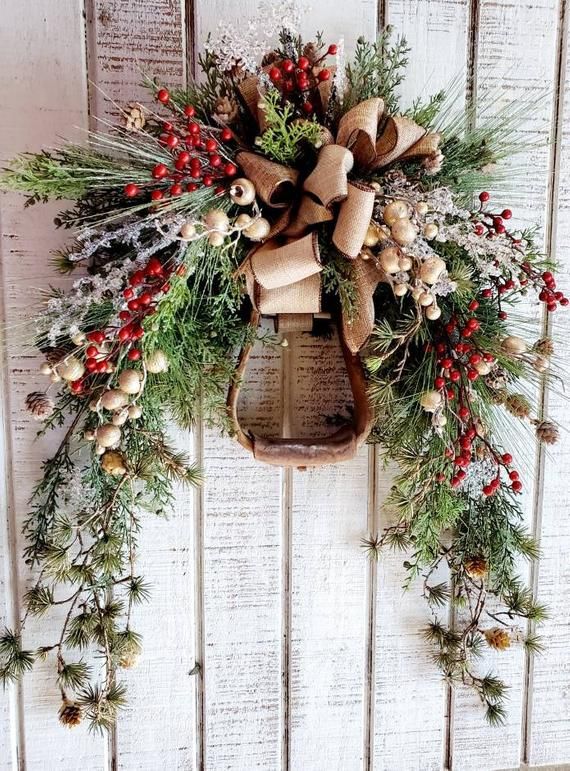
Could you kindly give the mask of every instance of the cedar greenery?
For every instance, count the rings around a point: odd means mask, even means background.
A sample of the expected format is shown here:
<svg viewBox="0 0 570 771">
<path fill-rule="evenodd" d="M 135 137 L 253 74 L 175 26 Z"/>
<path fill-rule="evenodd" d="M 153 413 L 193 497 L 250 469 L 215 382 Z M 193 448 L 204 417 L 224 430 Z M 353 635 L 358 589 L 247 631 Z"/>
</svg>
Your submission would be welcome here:
<svg viewBox="0 0 570 771">
<path fill-rule="evenodd" d="M 235 272 L 250 250 L 238 226 L 213 243 L 200 218 L 214 208 L 233 217 L 236 207 L 212 185 L 177 194 L 152 168 L 173 160 L 164 140 L 164 118 L 146 110 L 146 127 L 133 133 L 125 123 L 109 133 L 89 132 L 87 146 L 67 145 L 59 151 L 19 155 L 4 172 L 0 185 L 23 192 L 29 204 L 50 199 L 75 199 L 74 206 L 59 215 L 56 225 L 75 230 L 79 239 L 56 256 L 55 266 L 64 273 L 87 269 L 70 294 L 53 289 L 33 330 L 58 394 L 40 432 L 58 429 L 64 434 L 52 457 L 45 461 L 24 522 L 25 559 L 35 576 L 24 600 L 25 612 L 17 627 L 0 635 L 0 677 L 5 683 L 17 680 L 39 660 L 52 660 L 62 701 L 60 720 L 71 727 L 85 718 L 93 729 L 110 729 L 127 697 L 118 672 L 133 665 L 143 646 L 134 626 L 137 606 L 152 599 L 152 589 L 136 571 L 137 538 L 146 516 L 165 516 L 173 502 L 174 484 L 197 485 L 202 480 L 198 467 L 167 440 L 167 417 L 188 429 L 200 418 L 227 430 L 225 394 L 234 375 L 236 351 L 247 343 L 277 344 L 277 338 L 253 331 L 247 320 L 250 310 Z M 517 128 L 528 105 L 505 109 L 476 121 L 472 111 L 455 110 L 453 87 L 411 105 L 404 114 L 426 129 L 440 132 L 443 157 L 400 162 L 357 180 L 377 186 L 373 223 L 381 238 L 385 205 L 400 199 L 416 213 L 422 204 L 432 219 L 417 224 L 437 224 L 448 236 L 423 240 L 424 249 L 445 261 L 446 273 L 436 300 L 442 316 L 428 323 L 411 292 L 397 298 L 389 281 L 380 284 L 374 296 L 376 326 L 366 357 L 370 395 L 377 417 L 370 441 L 381 443 L 386 460 L 398 468 L 385 508 L 390 524 L 362 540 L 369 557 L 379 559 L 386 547 L 406 551 L 407 587 L 419 580 L 432 617 L 424 633 L 446 682 L 470 686 L 482 700 L 492 725 L 504 721 L 507 686 L 496 674 L 482 672 L 481 660 L 486 647 L 502 650 L 522 637 L 528 653 L 540 652 L 541 644 L 533 628 L 547 613 L 518 578 L 519 561 L 537 559 L 538 547 L 524 529 L 514 487 L 505 480 L 485 498 L 489 467 L 518 483 L 500 445 L 506 412 L 535 425 L 524 386 L 539 379 L 541 356 L 551 356 L 552 341 L 542 340 L 517 357 L 502 347 L 509 330 L 503 312 L 528 286 L 550 296 L 549 262 L 539 253 L 531 231 L 510 235 L 497 214 L 471 204 L 472 194 L 488 182 L 493 166 L 521 146 Z M 200 121 L 218 141 L 231 125 L 230 137 L 273 160 L 310 171 L 323 136 L 323 124 L 333 131 L 340 115 L 367 98 L 381 96 L 390 115 L 400 111 L 398 91 L 404 77 L 409 48 L 388 29 L 375 43 L 358 39 L 354 60 L 346 65 L 343 93 L 332 83 L 330 102 L 323 115 L 307 120 L 303 92 L 287 98 L 274 86 L 264 90 L 265 130 L 259 135 L 238 87 L 246 74 L 241 57 L 211 43 L 200 60 L 206 78 L 168 93 L 155 80 L 145 80 L 150 92 L 170 110 L 169 121 Z M 92 445 L 102 419 L 101 397 L 130 369 L 143 372 L 142 390 L 128 405 L 137 409 L 121 426 L 121 443 L 103 460 Z M 358 310 L 354 267 L 333 247 L 327 223 L 318 229 L 324 302 L 351 321 Z M 110 369 L 87 376 L 89 392 L 61 386 L 56 368 L 85 350 L 92 335 L 106 329 Z M 159 272 L 138 278 L 155 293 L 151 314 L 140 316 L 140 348 L 114 346 L 134 276 L 154 260 Z M 308 45 L 286 28 L 264 64 L 303 57 L 318 70 L 327 54 L 321 34 Z M 61 630 L 37 650 L 28 650 L 22 642 L 28 616 L 45 616 L 56 607 L 63 611 Z M 485 352 L 494 362 L 489 375 L 469 381 L 458 345 L 462 324 L 475 322 L 468 336 L 474 352 Z M 420 401 L 442 374 L 457 366 L 460 374 L 446 403 L 449 415 L 426 411 Z M 475 455 L 475 472 L 465 480 L 455 475 L 452 457 L 467 437 Z M 169 365 L 150 372 L 147 363 L 159 354 Z M 183 224 L 198 223 L 197 235 L 181 238 Z M 234 150 L 225 144 L 220 163 L 232 162 Z M 138 186 L 140 197 L 124 197 L 127 184 Z M 485 260 L 497 262 L 497 270 L 484 274 Z M 362 256 L 377 261 L 380 255 L 369 249 Z M 402 268 L 398 283 L 412 280 Z M 453 356 L 453 365 L 443 366 L 442 357 Z M 451 605 L 453 620 L 442 621 Z M 524 635 L 515 624 L 529 625 Z"/>
</svg>

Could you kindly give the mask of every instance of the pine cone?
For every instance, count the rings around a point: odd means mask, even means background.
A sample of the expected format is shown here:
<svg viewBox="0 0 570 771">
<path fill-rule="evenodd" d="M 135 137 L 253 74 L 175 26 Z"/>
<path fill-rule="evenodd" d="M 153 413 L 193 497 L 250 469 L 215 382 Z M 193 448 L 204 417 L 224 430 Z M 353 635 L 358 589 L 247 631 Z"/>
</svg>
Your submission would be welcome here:
<svg viewBox="0 0 570 771">
<path fill-rule="evenodd" d="M 559 429 L 551 420 L 544 420 L 537 423 L 536 428 L 536 435 L 538 440 L 542 443 L 551 445 L 556 443 L 559 438 Z"/>
<path fill-rule="evenodd" d="M 265 54 L 262 60 L 261 65 L 263 67 L 267 67 L 281 60 L 281 58 L 277 51 L 273 50 Z"/>
<path fill-rule="evenodd" d="M 426 157 L 422 162 L 422 166 L 426 173 L 431 176 L 437 174 L 441 169 L 443 164 L 444 158 L 443 153 L 439 150 L 431 155 Z"/>
<path fill-rule="evenodd" d="M 516 417 L 521 418 L 527 417 L 530 413 L 530 402 L 521 394 L 515 394 L 509 394 L 505 401 L 505 405 L 509 412 Z"/>
<path fill-rule="evenodd" d="M 472 578 L 478 580 L 484 579 L 487 574 L 488 569 L 486 560 L 480 556 L 476 556 L 467 559 L 464 563 L 464 567 L 468 575 Z"/>
<path fill-rule="evenodd" d="M 236 101 L 227 97 L 221 97 L 216 100 L 214 108 L 214 115 L 218 121 L 225 124 L 229 124 L 235 121 L 239 114 L 239 109 Z"/>
<path fill-rule="evenodd" d="M 120 452 L 113 450 L 108 450 L 101 456 L 101 466 L 105 472 L 113 476 L 123 476 L 127 470 L 123 456 Z"/>
<path fill-rule="evenodd" d="M 58 364 L 70 353 L 70 349 L 62 346 L 58 346 L 41 350 L 48 364 L 54 366 Z"/>
<path fill-rule="evenodd" d="M 503 369 L 496 366 L 484 379 L 485 384 L 491 389 L 498 391 L 505 388 L 507 384 L 507 380 L 506 375 Z"/>
<path fill-rule="evenodd" d="M 484 635 L 489 646 L 500 651 L 509 648 L 511 643 L 511 638 L 509 633 L 505 628 L 495 627 L 484 631 Z"/>
<path fill-rule="evenodd" d="M 35 391 L 30 393 L 26 396 L 25 403 L 26 409 L 31 413 L 35 420 L 44 420 L 50 417 L 54 411 L 55 405 L 53 401 L 43 392 Z"/>
<path fill-rule="evenodd" d="M 540 338 L 534 345 L 532 350 L 536 353 L 542 356 L 549 357 L 554 354 L 554 346 L 553 341 L 549 338 Z"/>
<path fill-rule="evenodd" d="M 309 61 L 312 66 L 319 57 L 319 50 L 317 46 L 314 42 L 309 42 L 304 46 L 303 50 L 303 54 Z"/>
<path fill-rule="evenodd" d="M 135 132 L 143 129 L 146 123 L 146 121 L 142 107 L 138 104 L 131 104 L 128 111 L 124 117 L 125 126 L 127 131 L 131 131 Z"/>
<path fill-rule="evenodd" d="M 81 723 L 82 715 L 81 707 L 75 702 L 73 702 L 65 698 L 59 711 L 59 719 L 62 724 L 70 728 L 75 727 Z"/>
</svg>

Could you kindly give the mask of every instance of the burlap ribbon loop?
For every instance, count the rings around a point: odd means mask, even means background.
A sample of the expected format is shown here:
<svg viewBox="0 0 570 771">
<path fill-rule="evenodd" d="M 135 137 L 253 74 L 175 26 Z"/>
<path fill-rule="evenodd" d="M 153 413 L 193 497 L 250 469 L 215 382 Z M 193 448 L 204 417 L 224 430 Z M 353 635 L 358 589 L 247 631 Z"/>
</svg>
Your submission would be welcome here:
<svg viewBox="0 0 570 771">
<path fill-rule="evenodd" d="M 353 169 L 369 172 L 400 159 L 432 155 L 437 151 L 439 135 L 428 132 L 408 117 L 384 115 L 384 100 L 374 97 L 357 105 L 343 115 L 339 123 L 336 138 L 325 134 L 315 167 L 301 183 L 299 171 L 250 152 L 238 152 L 237 160 L 246 175 L 255 185 L 258 196 L 266 206 L 283 211 L 272 225 L 268 240 L 251 251 L 236 273 L 245 276 L 247 290 L 255 309 L 263 314 L 315 313 L 321 310 L 320 260 L 315 226 L 334 220 L 332 243 L 346 259 L 355 260 L 361 251 L 373 212 L 375 193 L 368 185 L 348 178 Z M 350 320 L 342 319 L 346 344 L 352 352 L 357 352 L 366 342 L 374 326 L 373 294 L 383 275 L 372 262 L 364 264 L 356 262 L 354 272 L 357 294 L 355 315 Z M 254 78 L 248 78 L 240 84 L 244 100 L 258 122 L 264 111 L 259 108 L 259 82 Z M 323 91 L 321 98 L 326 108 L 327 93 Z"/>
</svg>

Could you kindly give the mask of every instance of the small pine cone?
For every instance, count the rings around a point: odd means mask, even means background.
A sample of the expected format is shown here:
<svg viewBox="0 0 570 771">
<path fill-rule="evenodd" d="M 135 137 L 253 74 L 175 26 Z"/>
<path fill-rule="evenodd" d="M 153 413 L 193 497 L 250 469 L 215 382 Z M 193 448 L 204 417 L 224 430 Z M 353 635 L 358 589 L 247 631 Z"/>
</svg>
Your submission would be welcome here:
<svg viewBox="0 0 570 771">
<path fill-rule="evenodd" d="M 507 380 L 505 372 L 499 367 L 495 367 L 492 372 L 485 376 L 484 381 L 489 388 L 497 391 L 505 388 L 507 384 Z"/>
<path fill-rule="evenodd" d="M 554 354 L 554 346 L 553 341 L 549 338 L 540 338 L 534 345 L 532 351 L 542 356 L 549 357 Z"/>
<path fill-rule="evenodd" d="M 146 123 L 143 108 L 137 103 L 129 105 L 128 110 L 124 116 L 124 121 L 127 131 L 137 132 L 143 129 Z"/>
<path fill-rule="evenodd" d="M 214 115 L 218 121 L 224 124 L 229 124 L 235 121 L 239 114 L 239 110 L 237 102 L 234 100 L 224 96 L 217 99 L 214 108 Z"/>
<path fill-rule="evenodd" d="M 437 174 L 441 169 L 443 164 L 444 158 L 443 154 L 439 149 L 434 153 L 424 158 L 422 162 L 422 166 L 424 170 L 427 174 L 431 176 Z"/>
<path fill-rule="evenodd" d="M 309 61 L 312 66 L 319 57 L 319 50 L 317 46 L 314 42 L 309 42 L 304 46 L 303 50 L 303 54 Z"/>
<path fill-rule="evenodd" d="M 46 362 L 52 366 L 59 364 L 62 360 L 64 358 L 70 353 L 70 349 L 61 346 L 59 347 L 55 347 L 44 349 L 42 352 L 45 357 Z"/>
<path fill-rule="evenodd" d="M 531 409 L 529 401 L 521 394 L 514 393 L 507 396 L 505 401 L 505 405 L 510 413 L 516 417 L 521 418 L 528 417 Z"/>
<path fill-rule="evenodd" d="M 62 724 L 70 728 L 74 728 L 80 724 L 82 719 L 82 714 L 81 707 L 75 702 L 70 701 L 69 699 L 65 698 L 59 711 L 59 719 Z"/>
<path fill-rule="evenodd" d="M 484 579 L 487 574 L 488 569 L 486 560 L 482 557 L 476 556 L 467 559 L 464 563 L 464 567 L 468 575 L 472 578 L 478 580 Z"/>
<path fill-rule="evenodd" d="M 484 635 L 489 646 L 500 651 L 504 650 L 510 647 L 511 643 L 511 638 L 509 632 L 505 629 L 499 627 L 495 627 L 484 631 Z"/>
<path fill-rule="evenodd" d="M 43 392 L 35 391 L 30 393 L 26 396 L 25 403 L 26 409 L 31 413 L 35 420 L 45 420 L 51 416 L 55 407 L 54 402 Z"/>
<path fill-rule="evenodd" d="M 279 53 L 274 50 L 265 54 L 262 60 L 261 67 L 267 67 L 281 60 Z"/>
<path fill-rule="evenodd" d="M 551 445 L 556 443 L 559 438 L 559 429 L 551 420 L 544 420 L 537 423 L 536 428 L 536 435 L 539 441 L 542 443 Z"/>
</svg>

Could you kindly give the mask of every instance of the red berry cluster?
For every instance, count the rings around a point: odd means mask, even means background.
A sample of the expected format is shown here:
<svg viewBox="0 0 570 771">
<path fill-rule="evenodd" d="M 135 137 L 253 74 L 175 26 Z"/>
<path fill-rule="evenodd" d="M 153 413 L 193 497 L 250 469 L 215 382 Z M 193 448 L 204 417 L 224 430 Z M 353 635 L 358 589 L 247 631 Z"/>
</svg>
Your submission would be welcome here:
<svg viewBox="0 0 570 771">
<path fill-rule="evenodd" d="M 194 192 L 200 186 L 211 187 L 217 185 L 216 192 L 223 193 L 225 180 L 235 176 L 238 170 L 235 164 L 224 157 L 220 150 L 220 143 L 229 143 L 233 138 L 233 132 L 228 128 L 217 131 L 196 121 L 196 109 L 191 105 L 186 105 L 175 121 L 166 121 L 162 123 L 158 141 L 171 153 L 172 159 L 169 164 L 159 163 L 154 166 L 151 172 L 151 178 L 160 185 L 152 189 L 150 195 L 152 201 L 158 202 L 168 196 L 175 197 L 185 192 Z M 169 91 L 161 88 L 156 95 L 157 100 L 165 105 L 170 105 L 174 112 L 177 108 L 171 103 Z M 124 194 L 131 199 L 142 193 L 138 185 L 132 182 L 124 186 Z M 214 132 L 218 138 L 213 137 Z"/>
<path fill-rule="evenodd" d="M 127 347 L 126 357 L 130 361 L 137 361 L 141 359 L 142 353 L 138 345 L 144 334 L 142 323 L 145 317 L 155 313 L 157 302 L 161 296 L 169 291 L 171 270 L 155 257 L 151 257 L 143 269 L 136 270 L 130 275 L 127 287 L 122 291 L 126 306 L 118 314 L 121 325 L 91 331 L 86 335 L 87 343 L 84 352 L 86 373 L 82 379 L 71 383 L 71 389 L 76 395 L 90 392 L 86 380 L 91 375 L 113 372 L 115 363 Z M 184 267 L 180 266 L 175 272 L 179 275 L 183 275 Z"/>
<path fill-rule="evenodd" d="M 331 44 L 321 56 L 312 62 L 306 56 L 300 56 L 297 61 L 290 59 L 285 59 L 269 69 L 269 77 L 275 86 L 280 89 L 285 98 L 290 101 L 298 101 L 302 112 L 307 115 L 311 115 L 315 111 L 315 106 L 312 100 L 312 93 L 320 83 L 330 79 L 331 71 L 321 66 L 328 55 L 336 55 L 338 46 Z"/>
<path fill-rule="evenodd" d="M 478 421 L 471 408 L 471 384 L 481 376 L 477 367 L 484 363 L 491 364 L 496 359 L 493 355 L 481 349 L 478 344 L 470 339 L 480 328 L 480 322 L 474 315 L 461 319 L 453 316 L 447 324 L 442 325 L 440 339 L 435 345 L 437 374 L 434 380 L 434 388 L 441 392 L 449 409 L 457 418 L 457 435 L 453 445 L 445 448 L 445 456 L 452 464 L 450 483 L 453 488 L 458 487 L 465 479 L 468 467 L 476 458 L 476 452 L 479 446 L 485 446 L 487 457 L 493 459 L 497 467 L 496 474 L 490 482 L 484 486 L 483 493 L 487 496 L 493 495 L 501 484 L 500 471 L 504 467 L 508 474 L 512 489 L 516 492 L 521 492 L 522 488 L 518 473 L 509 468 L 513 457 L 507 453 L 500 454 L 487 440 L 480 429 Z M 479 302 L 474 298 L 468 306 L 470 313 L 475 313 L 479 307 Z M 447 477 L 443 472 L 436 476 L 438 482 L 444 482 Z"/>
<path fill-rule="evenodd" d="M 490 239 L 502 234 L 509 240 L 516 251 L 521 252 L 521 260 L 512 259 L 517 268 L 515 275 L 511 270 L 506 276 L 494 278 L 494 288 L 484 289 L 483 296 L 491 299 L 495 290 L 500 297 L 516 289 L 524 289 L 530 283 L 538 293 L 539 300 L 545 303 L 548 313 L 556 310 L 559 304 L 563 307 L 570 305 L 570 300 L 560 291 L 556 291 L 556 283 L 554 277 L 550 271 L 542 272 L 523 259 L 522 240 L 506 229 L 505 220 L 511 219 L 513 212 L 509 209 L 504 209 L 500 214 L 486 211 L 485 207 L 490 198 L 490 194 L 484 191 L 479 194 L 480 206 L 478 211 L 473 214 L 475 222 L 474 231 L 476 235 Z M 506 320 L 507 314 L 499 308 L 498 317 Z"/>
</svg>

